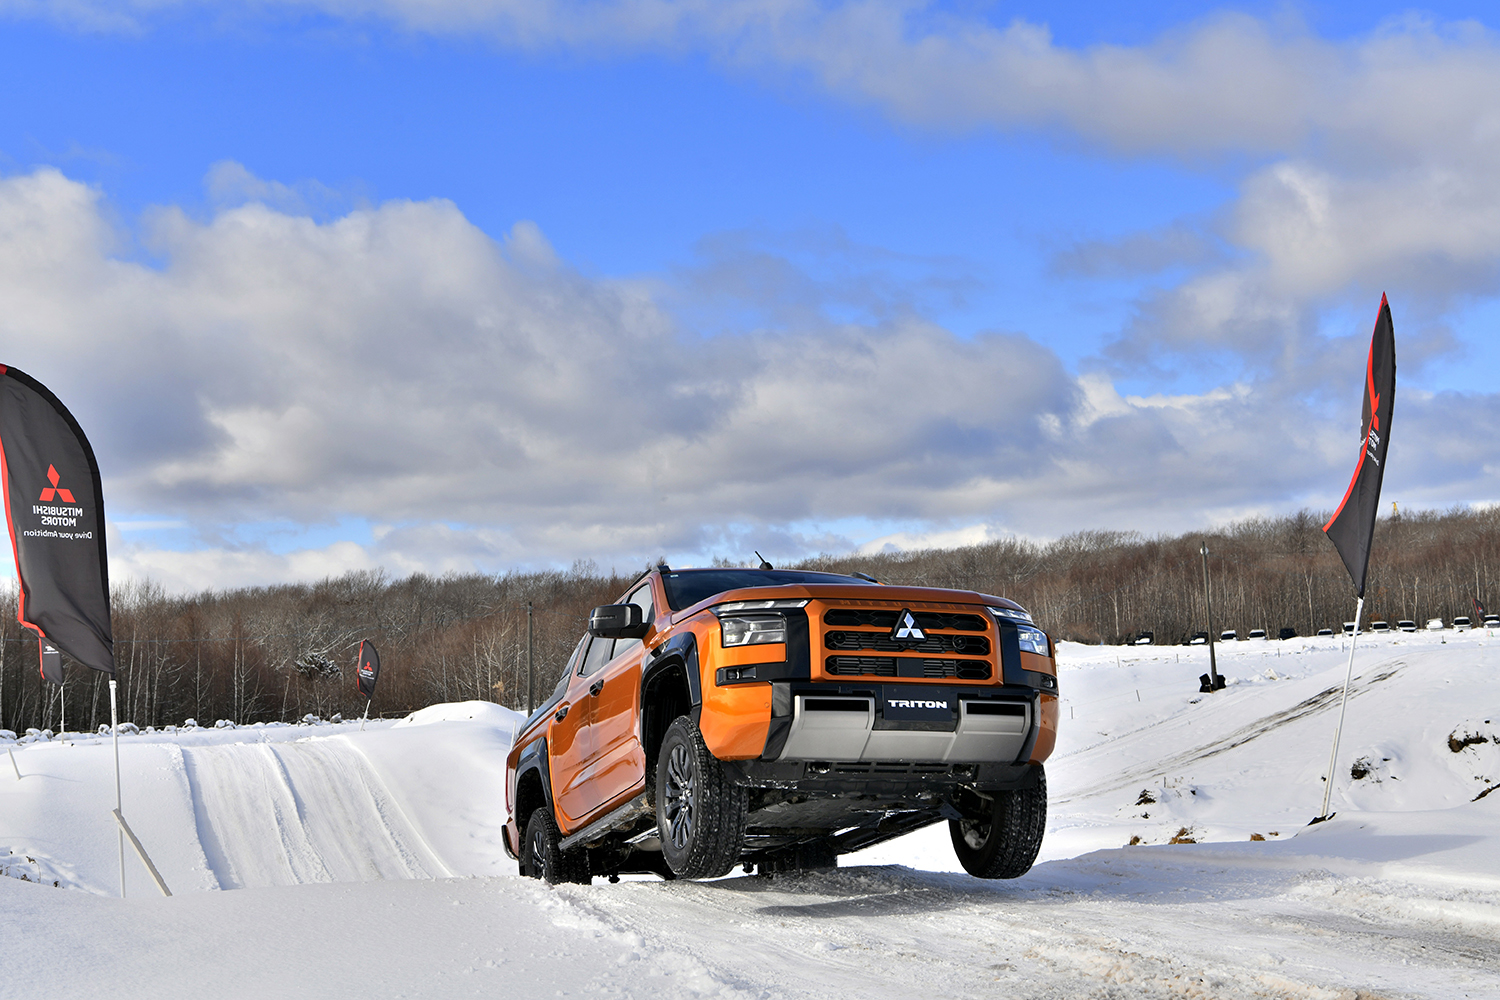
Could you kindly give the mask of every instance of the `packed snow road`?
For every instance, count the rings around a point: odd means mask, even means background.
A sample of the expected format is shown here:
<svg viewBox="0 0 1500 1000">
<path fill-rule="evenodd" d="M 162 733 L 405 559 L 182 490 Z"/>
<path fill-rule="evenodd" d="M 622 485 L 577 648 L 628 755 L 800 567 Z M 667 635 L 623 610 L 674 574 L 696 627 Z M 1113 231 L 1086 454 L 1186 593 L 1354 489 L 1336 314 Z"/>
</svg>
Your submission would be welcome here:
<svg viewBox="0 0 1500 1000">
<path fill-rule="evenodd" d="M 118 900 L 109 746 L 95 738 L 13 744 L 20 779 L 0 760 L 0 886 L 0 997 L 113 988 L 136 996 L 187 983 L 212 983 L 214 995 L 738 997 L 1500 997 L 1500 793 L 1499 719 L 1480 708 L 1500 679 L 1500 638 L 1451 636 L 1374 642 L 1358 661 L 1332 822 L 1306 827 L 1318 803 L 1343 661 L 1337 642 L 1233 644 L 1219 653 L 1231 687 L 1206 699 L 1196 694 L 1194 650 L 1063 648 L 1064 735 L 1049 770 L 1054 800 L 1043 862 L 1022 880 L 987 883 L 959 874 L 941 826 L 845 859 L 837 872 L 694 883 L 644 881 L 551 887 L 517 877 L 498 846 L 500 780 L 515 717 L 491 705 L 436 706 L 396 725 L 245 728 L 146 733 L 123 740 L 126 813 L 177 895 L 160 899 L 130 858 L 130 899 Z"/>
</svg>

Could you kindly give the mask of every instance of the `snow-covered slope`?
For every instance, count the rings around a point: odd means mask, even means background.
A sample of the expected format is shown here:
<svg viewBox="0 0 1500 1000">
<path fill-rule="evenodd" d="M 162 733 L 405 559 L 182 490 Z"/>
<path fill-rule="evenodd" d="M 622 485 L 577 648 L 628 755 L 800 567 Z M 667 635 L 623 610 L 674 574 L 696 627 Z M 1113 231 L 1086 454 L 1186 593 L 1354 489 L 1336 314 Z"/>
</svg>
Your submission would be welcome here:
<svg viewBox="0 0 1500 1000">
<path fill-rule="evenodd" d="M 1049 770 L 1053 804 L 1042 864 L 1017 882 L 983 883 L 958 873 L 943 826 L 844 859 L 839 872 L 690 884 L 643 881 L 552 888 L 517 878 L 498 847 L 503 761 L 516 716 L 483 703 L 433 707 L 397 724 L 177 730 L 122 738 L 126 814 L 177 895 L 162 900 L 130 857 L 130 899 L 118 900 L 109 743 L 95 737 L 10 744 L 22 778 L 0 759 L 0 868 L 16 878 L 0 878 L 0 997 L 118 987 L 127 996 L 203 982 L 221 996 L 518 996 L 589 993 L 607 996 L 1500 997 L 1500 793 L 1476 798 L 1499 782 L 1500 637 L 1449 634 L 1362 638 L 1329 823 L 1306 826 L 1318 809 L 1345 661 L 1340 639 L 1236 643 L 1218 647 L 1227 691 L 1198 695 L 1206 649 L 1063 646 L 1063 734 Z"/>
</svg>

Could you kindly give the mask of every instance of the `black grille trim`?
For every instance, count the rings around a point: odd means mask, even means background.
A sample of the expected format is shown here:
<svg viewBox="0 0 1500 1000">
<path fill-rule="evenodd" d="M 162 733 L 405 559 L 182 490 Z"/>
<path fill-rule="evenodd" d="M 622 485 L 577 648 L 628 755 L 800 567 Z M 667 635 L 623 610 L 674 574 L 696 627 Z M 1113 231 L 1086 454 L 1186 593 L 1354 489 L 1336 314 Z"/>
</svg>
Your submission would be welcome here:
<svg viewBox="0 0 1500 1000">
<path fill-rule="evenodd" d="M 889 633 L 868 631 L 827 631 L 824 635 L 825 648 L 833 650 L 872 650 L 881 652 L 936 653 L 955 653 L 971 656 L 987 656 L 990 652 L 990 643 L 987 637 L 961 634 L 928 633 L 926 641 L 914 644 L 897 642 L 891 639 Z"/>
<path fill-rule="evenodd" d="M 825 673 L 834 676 L 863 676 L 929 678 L 954 678 L 966 680 L 986 680 L 992 676 L 991 666 L 987 661 L 943 658 L 857 656 L 828 656 L 825 662 Z"/>
<path fill-rule="evenodd" d="M 873 627 L 892 631 L 895 627 L 899 609 L 852 609 L 834 608 L 825 612 L 823 616 L 824 624 L 830 627 Z M 983 616 L 970 614 L 924 611 L 912 611 L 913 616 L 922 631 L 935 630 L 978 632 L 989 632 L 989 624 Z"/>
</svg>

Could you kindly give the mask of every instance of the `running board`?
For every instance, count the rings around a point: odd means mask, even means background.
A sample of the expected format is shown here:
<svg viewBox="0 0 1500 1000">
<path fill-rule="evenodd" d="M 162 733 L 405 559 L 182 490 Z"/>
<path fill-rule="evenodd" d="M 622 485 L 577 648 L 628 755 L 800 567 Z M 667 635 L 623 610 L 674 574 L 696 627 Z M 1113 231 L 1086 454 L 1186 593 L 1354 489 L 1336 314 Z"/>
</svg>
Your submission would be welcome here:
<svg viewBox="0 0 1500 1000">
<path fill-rule="evenodd" d="M 614 830 L 652 811 L 648 803 L 645 795 L 641 795 L 579 831 L 562 839 L 558 847 L 565 851 L 581 844 L 588 844 L 598 840 Z"/>
</svg>

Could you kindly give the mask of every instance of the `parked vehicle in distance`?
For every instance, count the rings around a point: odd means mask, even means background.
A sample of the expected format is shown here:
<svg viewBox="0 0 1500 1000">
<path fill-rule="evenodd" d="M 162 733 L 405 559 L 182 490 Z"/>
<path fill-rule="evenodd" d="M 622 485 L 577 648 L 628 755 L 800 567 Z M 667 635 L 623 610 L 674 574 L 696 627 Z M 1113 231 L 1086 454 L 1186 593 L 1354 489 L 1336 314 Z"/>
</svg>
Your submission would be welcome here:
<svg viewBox="0 0 1500 1000">
<path fill-rule="evenodd" d="M 1149 645 L 1154 643 L 1154 632 L 1150 631 L 1141 631 L 1137 638 L 1133 640 L 1133 645 Z"/>
<path fill-rule="evenodd" d="M 1453 621 L 1453 628 L 1457 631 L 1466 631 L 1472 628 L 1471 618 L 1465 616 L 1457 616 Z"/>
<path fill-rule="evenodd" d="M 1194 632 L 1192 637 L 1188 640 L 1188 645 L 1203 645 L 1207 644 L 1209 637 L 1209 633 L 1205 631 Z"/>
<path fill-rule="evenodd" d="M 1282 627 L 1278 633 L 1279 640 L 1287 640 L 1298 636 L 1297 629 L 1290 627 Z"/>
<path fill-rule="evenodd" d="M 1345 622 L 1343 625 L 1343 635 L 1353 635 L 1356 628 L 1356 622 Z"/>
<path fill-rule="evenodd" d="M 1442 618 L 1434 618 L 1428 620 L 1425 627 L 1430 631 L 1440 631 L 1446 628 Z"/>
<path fill-rule="evenodd" d="M 1500 628 L 1500 615 L 1485 614 L 1483 621 L 1483 627 L 1487 629 L 1496 628 Z"/>
<path fill-rule="evenodd" d="M 1022 607 L 1001 597 L 954 590 L 880 585 L 867 578 L 811 571 L 719 567 L 677 570 L 661 564 L 634 580 L 615 604 L 594 608 L 570 659 L 553 667 L 557 687 L 519 728 L 506 760 L 504 848 L 526 875 L 557 884 L 633 872 L 680 878 L 716 878 L 743 864 L 765 873 L 836 867 L 838 856 L 944 821 L 963 869 L 980 878 L 1016 878 L 1032 867 L 1045 829 L 1047 796 L 1044 763 L 1053 750 L 1058 724 L 1058 682 L 1053 642 Z"/>
<path fill-rule="evenodd" d="M 1332 628 L 1321 628 L 1316 632 L 1317 636 L 1322 637 L 1326 636 L 1330 637 L 1334 635 Z"/>
<path fill-rule="evenodd" d="M 1417 630 L 1417 626 L 1414 620 L 1398 620 L 1397 629 L 1402 632 L 1415 633 Z M 1439 620 L 1439 628 L 1441 628 L 1441 620 Z"/>
<path fill-rule="evenodd" d="M 1238 639 L 1236 630 L 1232 629 L 1228 629 L 1221 632 L 1220 641 L 1234 641 Z"/>
<path fill-rule="evenodd" d="M 1247 637 L 1249 639 L 1259 639 L 1263 640 L 1267 638 L 1267 635 L 1265 630 L 1261 628 L 1255 628 L 1250 630 Z"/>
<path fill-rule="evenodd" d="M 1383 620 L 1372 622 L 1370 631 L 1374 633 L 1389 633 L 1391 630 L 1389 623 Z"/>
</svg>

